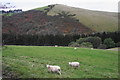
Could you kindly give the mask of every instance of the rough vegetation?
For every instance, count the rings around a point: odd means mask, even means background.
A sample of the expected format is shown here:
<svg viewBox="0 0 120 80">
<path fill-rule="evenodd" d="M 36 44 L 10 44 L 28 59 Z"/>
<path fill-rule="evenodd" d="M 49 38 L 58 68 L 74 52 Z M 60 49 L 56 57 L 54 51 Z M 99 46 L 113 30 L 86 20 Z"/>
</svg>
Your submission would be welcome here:
<svg viewBox="0 0 120 80">
<path fill-rule="evenodd" d="M 14 14 L 11 16 L 3 16 L 3 33 L 7 33 L 9 34 L 13 33 L 18 34 L 34 34 L 45 35 L 49 34 L 56 35 L 60 34 L 64 35 L 69 34 L 80 34 L 84 33 L 89 34 L 93 32 L 92 30 L 81 23 L 75 19 L 70 17 L 75 15 L 73 14 L 69 14 L 65 12 L 57 13 L 59 14 L 55 16 L 51 16 L 47 15 L 47 12 L 52 8 L 46 8 L 48 9 L 44 12 L 45 11 L 35 10 L 31 10 L 29 11 L 16 14 Z"/>
</svg>

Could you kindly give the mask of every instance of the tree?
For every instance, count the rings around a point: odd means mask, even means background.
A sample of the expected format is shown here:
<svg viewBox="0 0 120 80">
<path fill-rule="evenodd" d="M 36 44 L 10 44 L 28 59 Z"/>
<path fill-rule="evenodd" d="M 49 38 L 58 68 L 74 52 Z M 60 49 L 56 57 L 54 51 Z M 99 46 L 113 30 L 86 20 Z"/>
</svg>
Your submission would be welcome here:
<svg viewBox="0 0 120 80">
<path fill-rule="evenodd" d="M 8 3 L 4 3 L 0 4 L 0 8 L 2 9 L 6 9 L 15 8 L 17 6 L 15 6 L 9 2 Z"/>
<path fill-rule="evenodd" d="M 118 42 L 117 44 L 116 42 L 116 47 L 120 47 L 120 42 Z"/>
<path fill-rule="evenodd" d="M 93 48 L 93 47 L 92 43 L 88 42 L 84 42 L 80 44 L 80 47 L 92 48 Z"/>
<path fill-rule="evenodd" d="M 68 12 L 63 11 L 59 12 L 57 16 L 62 19 L 69 21 L 70 21 L 73 20 L 71 21 L 79 22 L 79 20 L 75 18 L 76 14 L 72 14 L 69 12 Z"/>
<path fill-rule="evenodd" d="M 77 40 L 75 41 L 80 44 L 84 42 L 86 42 L 86 38 L 80 38 Z"/>
<path fill-rule="evenodd" d="M 70 42 L 68 46 L 75 47 L 79 47 L 80 45 L 79 44 L 75 42 L 71 42 L 71 44 Z"/>
<path fill-rule="evenodd" d="M 80 44 L 84 42 L 88 42 L 92 43 L 93 47 L 94 48 L 98 48 L 102 41 L 100 37 L 88 37 L 84 38 L 81 38 L 75 41 Z"/>
<path fill-rule="evenodd" d="M 107 38 L 104 40 L 104 44 L 108 47 L 106 48 L 111 48 L 115 47 L 115 43 L 111 38 Z"/>
<path fill-rule="evenodd" d="M 63 18 L 72 17 L 76 15 L 77 14 L 70 14 L 70 12 L 60 11 L 62 12 L 58 13 L 59 16 Z"/>
<path fill-rule="evenodd" d="M 93 43 L 92 44 L 94 48 L 100 47 L 99 46 L 101 43 L 102 42 L 100 37 L 87 37 L 86 39 L 86 43 L 87 42 Z"/>
<path fill-rule="evenodd" d="M 108 47 L 104 44 L 99 44 L 101 45 L 97 48 L 100 49 L 106 49 Z"/>
</svg>

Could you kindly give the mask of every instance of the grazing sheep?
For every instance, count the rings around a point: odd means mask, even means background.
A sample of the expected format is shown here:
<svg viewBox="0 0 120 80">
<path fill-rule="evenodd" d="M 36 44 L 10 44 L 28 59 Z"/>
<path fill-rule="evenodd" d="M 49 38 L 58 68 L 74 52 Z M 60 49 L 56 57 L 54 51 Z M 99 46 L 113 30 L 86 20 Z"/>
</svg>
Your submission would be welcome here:
<svg viewBox="0 0 120 80">
<path fill-rule="evenodd" d="M 47 67 L 49 72 L 59 73 L 57 74 L 61 75 L 61 68 L 59 66 L 47 65 L 45 66 Z"/>
<path fill-rule="evenodd" d="M 93 48 L 90 49 L 93 50 Z"/>
<path fill-rule="evenodd" d="M 78 62 L 69 62 L 69 65 L 75 68 L 79 67 L 80 65 L 80 63 Z"/>
<path fill-rule="evenodd" d="M 58 45 L 55 45 L 55 47 L 58 47 Z"/>
<path fill-rule="evenodd" d="M 78 48 L 75 47 L 74 49 L 76 50 Z"/>
</svg>

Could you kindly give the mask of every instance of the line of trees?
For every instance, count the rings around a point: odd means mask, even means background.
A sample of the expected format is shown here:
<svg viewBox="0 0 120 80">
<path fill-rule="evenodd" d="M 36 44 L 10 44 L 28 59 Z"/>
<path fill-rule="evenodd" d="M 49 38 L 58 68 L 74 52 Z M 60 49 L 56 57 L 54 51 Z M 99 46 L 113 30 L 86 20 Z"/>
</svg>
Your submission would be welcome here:
<svg viewBox="0 0 120 80">
<path fill-rule="evenodd" d="M 3 46 L 4 44 L 7 45 L 30 45 L 45 46 L 52 46 L 56 45 L 61 46 L 68 46 L 69 43 L 73 41 L 75 41 L 80 38 L 84 38 L 90 36 L 96 36 L 100 37 L 102 42 L 107 38 L 110 38 L 116 43 L 120 42 L 119 36 L 120 34 L 120 32 L 105 32 L 101 33 L 96 33 L 88 35 L 84 34 L 78 35 L 40 35 L 24 34 L 20 35 L 16 34 L 5 34 L 4 32 L 2 38 L 3 42 Z"/>
<path fill-rule="evenodd" d="M 45 46 L 52 46 L 57 45 L 62 46 L 66 46 L 70 43 L 68 42 L 74 41 L 81 36 L 77 35 L 64 35 L 66 36 L 60 35 L 28 35 L 24 34 L 26 35 L 22 35 L 8 34 L 3 34 L 3 44 L 8 45 L 30 45 Z"/>
<path fill-rule="evenodd" d="M 7 11 L 3 10 L 2 11 L 1 10 L 2 14 L 11 13 L 18 13 L 22 12 L 22 9 L 14 9 L 16 10 L 11 10 Z"/>
<path fill-rule="evenodd" d="M 120 31 L 115 31 L 117 32 L 99 32 L 88 35 L 89 36 L 97 36 L 101 38 L 102 39 L 102 43 L 106 38 L 111 38 L 115 43 L 120 42 L 120 37 L 119 39 Z"/>
<path fill-rule="evenodd" d="M 100 37 L 93 36 L 95 37 L 88 36 L 90 37 L 82 38 L 80 38 L 73 42 L 69 43 L 69 46 L 74 47 L 79 47 L 92 48 L 106 49 L 109 48 L 120 47 L 120 42 L 116 43 L 110 38 L 106 38 L 102 43 L 102 41 Z"/>
</svg>

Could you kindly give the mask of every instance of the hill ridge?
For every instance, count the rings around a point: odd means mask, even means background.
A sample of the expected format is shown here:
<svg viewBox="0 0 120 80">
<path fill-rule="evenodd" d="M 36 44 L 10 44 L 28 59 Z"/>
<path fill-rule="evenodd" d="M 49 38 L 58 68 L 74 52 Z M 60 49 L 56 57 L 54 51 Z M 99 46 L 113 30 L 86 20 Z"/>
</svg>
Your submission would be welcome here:
<svg viewBox="0 0 120 80">
<path fill-rule="evenodd" d="M 56 5 L 53 9 L 48 12 L 48 15 L 54 15 L 60 11 L 60 10 L 63 11 L 70 12 L 72 14 L 76 14 L 76 18 L 79 19 L 80 22 L 90 28 L 94 30 L 99 32 L 100 31 L 107 31 L 111 32 L 119 30 L 118 29 L 118 21 L 117 23 L 118 14 L 113 12 L 98 11 L 85 9 L 72 7 L 64 5 L 63 5 L 59 4 L 61 5 Z M 102 29 L 101 27 L 102 25 Z"/>
<path fill-rule="evenodd" d="M 50 5 L 40 8 L 33 9 L 28 11 L 16 14 L 14 14 L 10 16 L 3 16 L 3 33 L 8 33 L 25 34 L 40 34 L 42 35 L 51 34 L 55 35 L 60 34 L 90 34 L 94 32 L 105 32 L 103 31 L 109 32 L 113 32 L 118 30 L 117 14 L 116 13 L 108 12 L 98 11 L 94 11 L 86 9 L 70 7 L 65 5 L 59 4 L 51 5 Z M 64 18 L 66 16 L 61 16 L 59 15 L 63 12 L 64 14 L 71 15 L 76 15 L 71 17 L 73 18 L 68 17 Z"/>
</svg>

